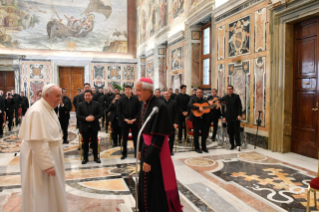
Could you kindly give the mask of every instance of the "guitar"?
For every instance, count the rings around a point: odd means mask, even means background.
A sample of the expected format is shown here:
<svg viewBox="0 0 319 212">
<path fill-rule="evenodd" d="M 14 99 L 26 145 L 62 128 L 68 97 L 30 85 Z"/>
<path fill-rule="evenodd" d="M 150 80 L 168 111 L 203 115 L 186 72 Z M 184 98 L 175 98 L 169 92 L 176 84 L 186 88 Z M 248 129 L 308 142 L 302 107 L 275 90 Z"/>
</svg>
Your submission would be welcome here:
<svg viewBox="0 0 319 212">
<path fill-rule="evenodd" d="M 194 116 L 199 117 L 206 113 L 208 113 L 212 110 L 211 109 L 217 108 L 218 110 L 220 106 L 219 101 L 217 101 L 215 100 L 219 99 L 217 97 L 213 99 L 208 101 L 208 104 L 207 102 L 201 103 L 195 103 L 192 105 L 200 108 L 201 106 L 203 109 L 203 111 L 202 112 L 197 109 L 193 109 L 192 111 Z M 216 101 L 217 102 L 213 102 L 215 101 Z"/>
</svg>

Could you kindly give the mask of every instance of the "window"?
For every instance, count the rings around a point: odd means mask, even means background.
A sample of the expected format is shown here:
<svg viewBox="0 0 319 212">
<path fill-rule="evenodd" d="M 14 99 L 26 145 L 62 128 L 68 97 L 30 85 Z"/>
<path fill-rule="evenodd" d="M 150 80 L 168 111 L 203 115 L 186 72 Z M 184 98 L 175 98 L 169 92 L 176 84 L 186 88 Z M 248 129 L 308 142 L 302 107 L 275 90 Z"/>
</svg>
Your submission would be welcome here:
<svg viewBox="0 0 319 212">
<path fill-rule="evenodd" d="M 210 88 L 211 86 L 211 23 L 209 23 L 203 27 L 202 28 L 202 40 L 201 67 L 201 87 L 204 88 Z"/>
</svg>

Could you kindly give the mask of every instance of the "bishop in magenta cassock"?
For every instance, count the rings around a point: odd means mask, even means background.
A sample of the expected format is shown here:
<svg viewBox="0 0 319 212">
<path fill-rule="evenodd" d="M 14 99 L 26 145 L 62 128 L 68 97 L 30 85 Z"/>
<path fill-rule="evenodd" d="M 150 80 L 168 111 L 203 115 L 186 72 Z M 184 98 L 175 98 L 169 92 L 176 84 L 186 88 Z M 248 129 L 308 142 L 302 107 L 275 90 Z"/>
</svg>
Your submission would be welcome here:
<svg viewBox="0 0 319 212">
<path fill-rule="evenodd" d="M 24 212 L 67 212 L 67 204 L 65 190 L 65 183 L 64 162 L 62 145 L 63 141 L 63 136 L 59 121 L 54 109 L 61 102 L 61 91 L 59 87 L 53 84 L 44 86 L 42 98 L 34 104 L 27 112 L 23 120 L 19 135 L 22 140 L 20 151 L 21 184 L 22 188 L 22 203 L 21 210 Z"/>
<path fill-rule="evenodd" d="M 142 135 L 139 156 L 141 163 L 141 169 L 139 177 L 138 200 L 139 212 L 181 212 L 183 207 L 180 203 L 174 167 L 172 162 L 168 139 L 172 129 L 172 125 L 169 116 L 167 108 L 163 101 L 153 95 L 153 83 L 151 79 L 147 78 L 141 78 L 136 84 L 136 94 L 143 103 L 141 115 L 139 122 L 140 127 L 141 127 L 156 105 L 160 110 L 153 116 L 144 129 Z"/>
</svg>

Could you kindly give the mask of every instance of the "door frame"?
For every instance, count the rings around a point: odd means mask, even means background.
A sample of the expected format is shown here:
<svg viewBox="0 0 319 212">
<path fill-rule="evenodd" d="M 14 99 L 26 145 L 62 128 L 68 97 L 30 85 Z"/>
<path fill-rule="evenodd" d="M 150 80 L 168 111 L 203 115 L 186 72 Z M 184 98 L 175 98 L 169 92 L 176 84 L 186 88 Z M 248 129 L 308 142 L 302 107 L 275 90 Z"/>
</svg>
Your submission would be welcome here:
<svg viewBox="0 0 319 212">
<path fill-rule="evenodd" d="M 52 82 L 58 85 L 60 84 L 59 79 L 59 67 L 75 67 L 84 68 L 84 83 L 91 83 L 91 79 L 90 68 L 91 61 L 86 61 L 82 62 L 74 60 L 69 60 L 71 61 L 52 61 L 53 75 L 53 77 Z"/>
<path fill-rule="evenodd" d="M 319 15 L 319 1 L 315 0 L 301 0 L 299 1 L 292 1 L 285 4 L 270 8 L 270 15 L 269 30 L 271 38 L 270 55 L 271 64 L 270 65 L 270 93 L 269 122 L 269 143 L 268 148 L 277 152 L 290 152 L 291 146 L 292 111 L 293 83 L 293 76 L 290 71 L 293 67 L 293 44 L 294 24 L 302 21 L 311 19 Z"/>
</svg>

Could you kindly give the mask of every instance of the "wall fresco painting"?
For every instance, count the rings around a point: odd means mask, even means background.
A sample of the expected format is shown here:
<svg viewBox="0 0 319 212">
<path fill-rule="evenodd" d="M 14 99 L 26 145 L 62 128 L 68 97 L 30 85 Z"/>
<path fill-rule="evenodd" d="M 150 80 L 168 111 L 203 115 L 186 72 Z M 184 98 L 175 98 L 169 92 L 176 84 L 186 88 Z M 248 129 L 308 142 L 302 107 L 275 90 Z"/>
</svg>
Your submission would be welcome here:
<svg viewBox="0 0 319 212">
<path fill-rule="evenodd" d="M 30 94 L 29 99 L 30 99 L 30 103 L 33 104 L 37 99 L 37 92 L 43 88 L 44 86 L 44 82 L 42 81 L 30 81 L 30 91 L 29 89 Z"/>
<path fill-rule="evenodd" d="M 241 55 L 245 55 L 250 53 L 250 15 L 233 22 L 229 24 L 228 37 L 229 48 L 228 51 L 228 57 L 236 57 Z"/>
<path fill-rule="evenodd" d="M 184 13 L 184 5 L 186 0 L 172 0 L 172 14 L 174 19 L 180 15 L 180 14 Z"/>
<path fill-rule="evenodd" d="M 108 52 L 116 52 L 127 53 L 127 0 L 88 0 L 74 1 L 56 0 L 52 1 L 40 0 L 25 1 L 17 0 L 2 0 L 0 8 L 0 48 L 7 48 L 33 49 L 44 50 L 79 51 Z"/>
<path fill-rule="evenodd" d="M 171 51 L 171 71 L 175 71 L 183 69 L 183 47 L 181 47 L 183 46 L 179 47 Z"/>
<path fill-rule="evenodd" d="M 254 100 L 253 121 L 253 125 L 257 125 L 256 119 L 257 120 L 258 119 L 258 115 L 259 115 L 258 111 L 262 111 L 260 118 L 262 122 L 261 121 L 261 126 L 265 126 L 265 122 L 266 92 L 266 57 L 260 57 L 254 59 Z"/>
<path fill-rule="evenodd" d="M 234 88 L 234 92 L 239 95 L 241 100 L 242 106 L 242 120 L 245 122 L 249 122 L 250 104 L 250 64 L 249 60 L 248 60 L 237 63 L 229 63 L 228 66 L 228 84 L 232 84 Z"/>
<path fill-rule="evenodd" d="M 175 75 L 171 75 L 171 87 L 173 90 L 178 89 L 179 89 L 182 84 L 182 74 L 173 74 Z"/>
<path fill-rule="evenodd" d="M 164 89 L 162 88 L 166 88 L 166 66 L 165 57 L 160 57 L 159 59 L 158 57 L 159 70 L 158 68 L 159 74 L 159 88 Z"/>
<path fill-rule="evenodd" d="M 263 8 L 255 12 L 255 25 L 254 29 L 255 33 L 255 52 L 261 52 L 266 50 L 266 29 L 267 19 L 266 15 L 267 11 L 266 8 Z"/>
<path fill-rule="evenodd" d="M 146 77 L 148 77 L 152 79 L 153 81 L 154 79 L 154 64 L 153 59 L 149 59 L 148 61 L 147 59 L 146 72 Z"/>
</svg>

